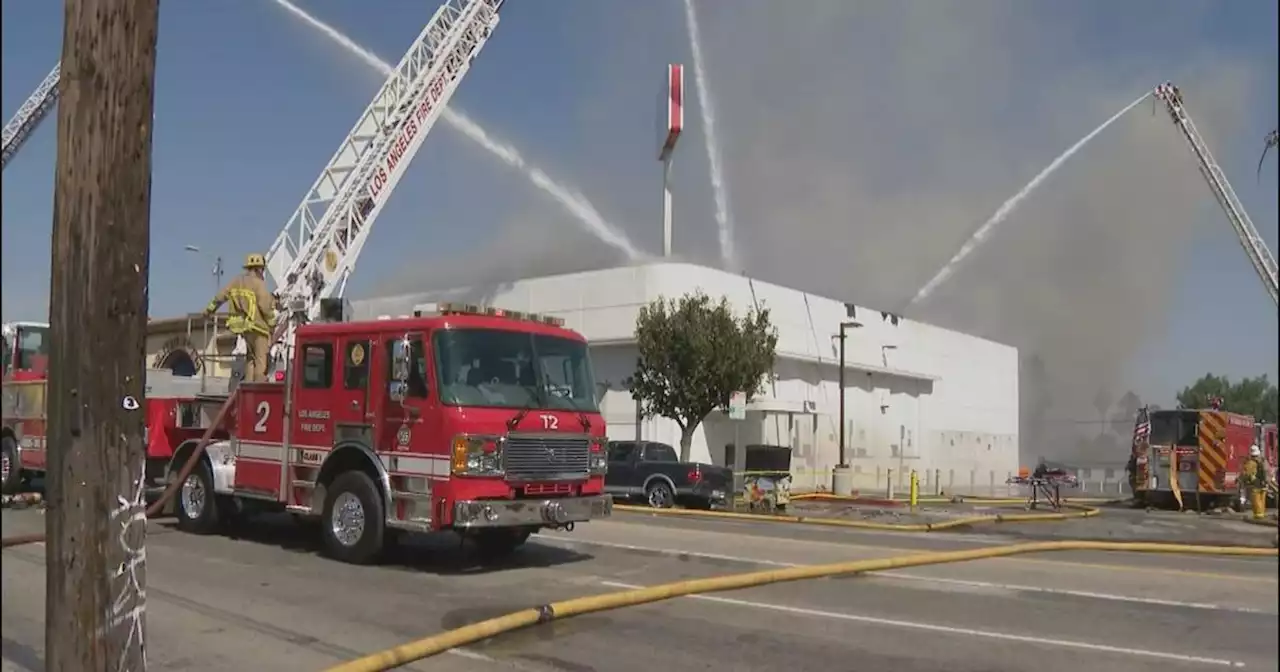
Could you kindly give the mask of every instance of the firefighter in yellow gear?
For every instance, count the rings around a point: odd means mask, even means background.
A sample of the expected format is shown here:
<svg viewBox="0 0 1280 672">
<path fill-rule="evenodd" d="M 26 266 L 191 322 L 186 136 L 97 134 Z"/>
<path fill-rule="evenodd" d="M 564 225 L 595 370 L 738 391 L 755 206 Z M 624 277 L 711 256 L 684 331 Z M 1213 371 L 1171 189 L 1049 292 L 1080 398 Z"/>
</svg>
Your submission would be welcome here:
<svg viewBox="0 0 1280 672">
<path fill-rule="evenodd" d="M 1243 462 L 1239 480 L 1246 494 L 1255 518 L 1261 518 L 1265 516 L 1265 501 L 1268 483 L 1267 464 L 1262 458 L 1261 449 L 1255 445 L 1250 448 L 1249 457 Z"/>
<path fill-rule="evenodd" d="M 235 277 L 215 295 L 204 311 L 205 316 L 213 315 L 225 302 L 228 306 L 227 327 L 231 332 L 244 339 L 247 348 L 245 380 L 250 383 L 265 380 L 271 333 L 276 319 L 275 298 L 268 290 L 265 278 L 265 260 L 262 254 L 248 254 L 244 264 L 244 273 Z"/>
</svg>

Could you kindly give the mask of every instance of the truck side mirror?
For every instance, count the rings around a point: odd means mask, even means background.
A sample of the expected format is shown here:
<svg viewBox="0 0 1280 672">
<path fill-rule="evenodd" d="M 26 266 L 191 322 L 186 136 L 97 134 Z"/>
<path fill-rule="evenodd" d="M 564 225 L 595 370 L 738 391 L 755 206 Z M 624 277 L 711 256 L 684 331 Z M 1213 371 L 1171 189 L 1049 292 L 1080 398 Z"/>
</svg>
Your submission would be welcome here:
<svg viewBox="0 0 1280 672">
<path fill-rule="evenodd" d="M 409 387 L 408 381 L 410 374 L 412 345 L 407 333 L 402 338 L 391 343 L 391 379 L 388 383 L 389 395 L 393 401 L 401 403 L 408 397 Z"/>
<path fill-rule="evenodd" d="M 392 372 L 391 377 L 394 381 L 407 384 L 409 379 L 411 360 L 412 346 L 407 333 L 403 338 L 392 343 Z"/>
</svg>

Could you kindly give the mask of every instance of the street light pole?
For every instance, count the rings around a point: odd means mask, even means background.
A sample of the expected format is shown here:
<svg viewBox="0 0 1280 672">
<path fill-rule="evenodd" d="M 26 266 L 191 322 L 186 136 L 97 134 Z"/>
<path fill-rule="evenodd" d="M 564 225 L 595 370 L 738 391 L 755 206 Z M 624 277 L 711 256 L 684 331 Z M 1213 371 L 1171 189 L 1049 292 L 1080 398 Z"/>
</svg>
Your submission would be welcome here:
<svg viewBox="0 0 1280 672">
<path fill-rule="evenodd" d="M 224 273 L 222 257 L 220 255 L 215 257 L 212 269 L 212 274 L 215 280 L 215 293 L 222 288 L 222 278 Z M 189 244 L 184 246 L 184 250 L 193 254 L 202 255 L 202 249 L 198 246 Z"/>
<path fill-rule="evenodd" d="M 852 478 L 846 452 L 846 369 L 845 346 L 848 329 L 863 327 L 861 323 L 854 321 L 845 321 L 840 324 L 837 337 L 839 342 L 838 346 L 839 366 L 838 372 L 839 398 L 839 440 L 838 444 L 839 456 L 838 464 L 833 471 L 832 490 L 835 494 L 852 494 Z"/>
<path fill-rule="evenodd" d="M 222 285 L 222 280 L 224 272 L 223 263 L 223 259 L 220 255 L 215 258 L 213 270 L 213 274 L 215 279 L 215 293 L 221 289 Z"/>
</svg>

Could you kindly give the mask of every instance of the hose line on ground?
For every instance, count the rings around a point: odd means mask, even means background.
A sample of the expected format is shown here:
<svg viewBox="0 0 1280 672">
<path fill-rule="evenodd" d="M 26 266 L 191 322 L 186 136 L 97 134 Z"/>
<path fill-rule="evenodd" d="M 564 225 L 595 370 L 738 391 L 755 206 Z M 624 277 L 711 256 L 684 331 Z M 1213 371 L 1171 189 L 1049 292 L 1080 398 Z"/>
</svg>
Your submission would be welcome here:
<svg viewBox="0 0 1280 672">
<path fill-rule="evenodd" d="M 579 615 L 651 603 L 689 595 L 735 590 L 769 584 L 816 578 L 1054 551 L 1114 551 L 1175 554 L 1277 557 L 1277 550 L 1243 547 L 1215 547 L 1172 544 L 1075 541 L 1051 541 L 944 552 L 935 552 L 831 564 L 794 567 L 683 581 L 559 601 L 515 612 L 433 635 L 329 668 L 326 672 L 382 672 L 468 644 L 522 628 Z"/>
<path fill-rule="evenodd" d="M 160 497 L 147 508 L 146 513 L 147 517 L 153 517 L 163 512 L 164 508 L 173 497 L 203 456 L 206 448 L 216 430 L 221 426 L 230 410 L 236 397 L 237 391 L 232 391 L 219 409 L 213 421 L 203 434 L 185 462 L 174 477 L 167 485 Z M 0 548 L 7 548 L 32 543 L 43 542 L 47 539 L 44 533 L 20 535 L 0 539 Z"/>
</svg>

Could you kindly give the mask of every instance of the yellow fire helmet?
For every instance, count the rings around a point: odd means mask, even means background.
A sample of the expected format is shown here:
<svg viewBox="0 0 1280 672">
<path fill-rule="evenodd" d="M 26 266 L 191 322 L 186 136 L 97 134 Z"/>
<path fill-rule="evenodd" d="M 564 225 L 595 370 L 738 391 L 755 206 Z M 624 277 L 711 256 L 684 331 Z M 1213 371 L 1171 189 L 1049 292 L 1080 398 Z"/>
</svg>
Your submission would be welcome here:
<svg viewBox="0 0 1280 672">
<path fill-rule="evenodd" d="M 244 264 L 244 268 L 248 269 L 261 268 L 265 268 L 265 260 L 262 254 L 252 253 L 247 255 Z"/>
</svg>

